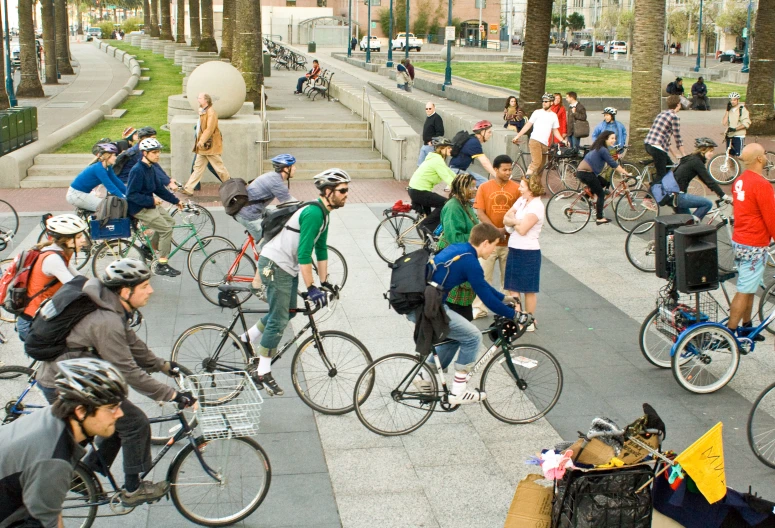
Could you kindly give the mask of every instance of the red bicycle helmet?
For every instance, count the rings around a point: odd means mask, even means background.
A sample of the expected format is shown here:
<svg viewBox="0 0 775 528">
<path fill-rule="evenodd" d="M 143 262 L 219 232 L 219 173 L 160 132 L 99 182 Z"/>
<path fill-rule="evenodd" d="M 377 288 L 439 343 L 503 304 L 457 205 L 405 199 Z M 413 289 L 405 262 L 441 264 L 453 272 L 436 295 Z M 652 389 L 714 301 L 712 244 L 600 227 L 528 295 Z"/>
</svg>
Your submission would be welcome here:
<svg viewBox="0 0 775 528">
<path fill-rule="evenodd" d="M 478 122 L 474 125 L 473 130 L 475 132 L 483 130 L 487 130 L 493 126 L 491 122 L 487 120 L 483 120 Z"/>
</svg>

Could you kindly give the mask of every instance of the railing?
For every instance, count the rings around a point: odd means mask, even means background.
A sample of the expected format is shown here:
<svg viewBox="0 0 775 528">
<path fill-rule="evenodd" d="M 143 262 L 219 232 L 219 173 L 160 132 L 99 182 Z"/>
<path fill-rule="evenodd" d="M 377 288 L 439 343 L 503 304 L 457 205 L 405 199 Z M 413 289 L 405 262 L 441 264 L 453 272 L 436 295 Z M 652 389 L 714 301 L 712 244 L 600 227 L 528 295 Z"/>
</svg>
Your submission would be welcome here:
<svg viewBox="0 0 775 528">
<path fill-rule="evenodd" d="M 259 174 L 263 172 L 263 164 L 264 158 L 268 153 L 268 146 L 271 139 L 271 132 L 270 125 L 266 117 L 266 105 L 265 88 L 262 84 L 260 93 L 261 103 L 260 109 L 262 121 L 262 139 L 254 141 L 255 143 L 260 145 L 258 158 Z"/>
<path fill-rule="evenodd" d="M 372 151 L 374 151 L 375 146 L 375 142 L 372 127 L 372 123 L 374 120 L 375 112 L 373 109 L 369 95 L 366 91 L 365 85 L 362 90 L 362 111 L 361 113 L 362 121 L 365 121 L 367 125 L 366 132 L 366 139 L 372 139 Z M 368 99 L 369 119 L 366 118 L 366 111 L 367 101 Z"/>
<path fill-rule="evenodd" d="M 399 143 L 398 170 L 397 173 L 399 182 L 402 178 L 402 169 L 403 147 L 406 137 L 394 137 L 392 129 L 390 125 L 387 121 L 383 121 L 383 125 L 386 125 L 391 140 L 400 142 Z M 381 159 L 384 159 L 384 143 L 385 135 L 383 127 L 383 131 L 380 151 Z"/>
</svg>

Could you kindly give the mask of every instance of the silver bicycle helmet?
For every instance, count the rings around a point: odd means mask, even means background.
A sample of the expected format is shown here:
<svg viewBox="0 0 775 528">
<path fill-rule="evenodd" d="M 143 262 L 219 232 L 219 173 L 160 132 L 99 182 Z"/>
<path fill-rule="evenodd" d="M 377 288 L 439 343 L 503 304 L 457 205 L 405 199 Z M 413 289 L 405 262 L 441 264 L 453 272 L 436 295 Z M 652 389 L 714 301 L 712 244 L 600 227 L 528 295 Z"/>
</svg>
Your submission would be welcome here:
<svg viewBox="0 0 775 528">
<path fill-rule="evenodd" d="M 321 190 L 327 187 L 335 187 L 340 184 L 345 183 L 350 183 L 351 179 L 347 172 L 338 168 L 331 168 L 318 174 L 313 178 L 315 186 L 320 190 Z"/>
<path fill-rule="evenodd" d="M 436 137 L 433 137 L 431 141 L 432 146 L 435 148 L 441 147 L 452 146 L 452 142 L 448 139 L 445 137 L 440 136 Z"/>
<path fill-rule="evenodd" d="M 612 107 L 605 107 L 602 113 L 604 114 L 608 114 L 612 116 L 616 116 L 617 114 L 617 109 Z"/>
<path fill-rule="evenodd" d="M 147 266 L 142 262 L 136 259 L 130 258 L 124 258 L 113 262 L 108 265 L 102 278 L 102 282 L 105 286 L 112 287 L 132 287 L 137 285 L 150 279 L 151 273 Z"/>
<path fill-rule="evenodd" d="M 162 145 L 157 139 L 153 138 L 148 138 L 141 140 L 138 147 L 140 151 L 149 151 L 160 150 L 162 149 Z"/>
<path fill-rule="evenodd" d="M 730 100 L 733 99 L 740 99 L 740 94 L 737 92 L 733 92 L 729 93 L 728 97 Z"/>
<path fill-rule="evenodd" d="M 102 360 L 90 358 L 82 358 L 62 361 L 57 363 L 58 373 L 55 380 L 55 386 L 58 392 L 58 398 L 65 401 L 83 405 L 89 408 L 94 408 L 106 405 L 112 405 L 123 402 L 128 397 L 128 387 L 121 373 L 109 363 Z"/>
<path fill-rule="evenodd" d="M 52 234 L 67 236 L 73 236 L 78 234 L 87 230 L 88 226 L 85 221 L 76 215 L 72 214 L 63 214 L 61 215 L 54 216 L 46 220 L 46 231 Z"/>
</svg>

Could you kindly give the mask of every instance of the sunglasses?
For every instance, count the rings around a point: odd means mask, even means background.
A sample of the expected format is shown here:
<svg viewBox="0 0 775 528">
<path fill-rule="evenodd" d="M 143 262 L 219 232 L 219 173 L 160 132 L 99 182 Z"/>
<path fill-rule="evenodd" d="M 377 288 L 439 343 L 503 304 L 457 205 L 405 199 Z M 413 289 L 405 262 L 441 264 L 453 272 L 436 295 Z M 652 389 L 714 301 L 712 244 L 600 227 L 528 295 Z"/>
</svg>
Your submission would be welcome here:
<svg viewBox="0 0 775 528">
<path fill-rule="evenodd" d="M 345 195 L 349 192 L 349 188 L 344 188 L 340 189 L 336 189 L 334 190 L 340 194 Z"/>
</svg>

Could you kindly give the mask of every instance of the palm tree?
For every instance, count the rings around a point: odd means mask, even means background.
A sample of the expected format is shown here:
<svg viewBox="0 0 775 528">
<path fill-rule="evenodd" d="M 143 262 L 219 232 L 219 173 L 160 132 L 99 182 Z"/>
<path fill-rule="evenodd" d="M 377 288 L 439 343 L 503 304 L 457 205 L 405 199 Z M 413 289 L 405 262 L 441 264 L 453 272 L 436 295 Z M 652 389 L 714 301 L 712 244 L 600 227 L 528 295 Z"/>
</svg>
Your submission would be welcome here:
<svg viewBox="0 0 775 528">
<path fill-rule="evenodd" d="M 57 65 L 60 73 L 64 75 L 72 75 L 75 73 L 70 62 L 69 37 L 70 33 L 69 28 L 69 23 L 67 9 L 67 0 L 55 0 L 56 33 Z"/>
<path fill-rule="evenodd" d="M 34 24 L 33 21 L 33 0 L 19 0 L 18 5 L 20 54 L 21 79 L 16 94 L 19 97 L 44 97 L 45 95 L 40 80 L 38 66 Z"/>
<path fill-rule="evenodd" d="M 161 32 L 160 36 L 161 40 L 173 41 L 171 22 L 171 9 L 170 0 L 161 0 Z"/>
<path fill-rule="evenodd" d="M 755 40 L 751 55 L 746 105 L 750 111 L 751 123 L 750 132 L 755 134 L 770 135 L 775 134 L 775 112 L 773 108 L 773 93 L 775 82 L 775 0 L 760 0 L 755 22 L 756 32 Z"/>
<path fill-rule="evenodd" d="M 541 97 L 545 91 L 545 87 L 550 34 L 552 21 L 552 2 L 545 0 L 528 0 L 527 11 L 531 15 L 526 19 L 525 34 L 525 43 L 523 55 L 519 93 L 520 104 L 527 112 L 531 112 L 541 106 Z"/>
<path fill-rule="evenodd" d="M 237 0 L 236 41 L 233 52 L 236 57 L 236 61 L 245 81 L 247 90 L 246 101 L 253 102 L 255 108 L 260 108 L 261 88 L 263 84 L 261 20 L 261 13 L 260 2 L 253 0 Z"/>
<path fill-rule="evenodd" d="M 201 40 L 199 0 L 189 0 L 189 16 L 190 20 L 191 42 L 191 47 L 198 47 Z"/>
<path fill-rule="evenodd" d="M 4 110 L 10 107 L 8 95 L 5 85 L 5 68 L 0 66 L 0 110 Z M 0 34 L 0 57 L 5 57 L 4 46 L 4 40 Z M 0 27 L 4 27 L 3 22 L 2 16 L 0 16 Z"/>
<path fill-rule="evenodd" d="M 149 0 L 143 0 L 143 9 L 144 29 L 145 33 L 150 35 L 151 25 L 151 9 L 150 5 Z"/>
<path fill-rule="evenodd" d="M 54 9 L 54 0 L 43 0 L 41 3 L 41 14 L 43 29 L 43 43 L 45 62 L 45 84 L 58 84 L 57 75 L 56 31 Z"/>
<path fill-rule="evenodd" d="M 76 0 L 76 7 L 77 25 L 76 34 L 82 36 L 84 35 L 83 28 L 82 3 L 80 1 Z"/>
<path fill-rule="evenodd" d="M 151 37 L 160 37 L 159 24 L 159 18 L 158 14 L 159 8 L 159 0 L 151 0 L 151 12 L 150 17 L 151 25 L 151 29 L 150 33 Z"/>
<path fill-rule="evenodd" d="M 177 0 L 177 9 L 176 32 L 176 42 L 186 44 L 185 33 L 185 7 L 186 3 L 185 0 Z"/>
<path fill-rule="evenodd" d="M 202 31 L 201 40 L 198 49 L 201 52 L 218 52 L 217 44 L 214 38 L 214 24 L 213 20 L 214 16 L 213 5 L 212 0 L 201 0 L 201 17 Z"/>
<path fill-rule="evenodd" d="M 222 34 L 222 45 L 219 57 L 231 59 L 233 52 L 233 38 L 235 26 L 236 6 L 236 0 L 223 0 L 223 11 Z"/>
<path fill-rule="evenodd" d="M 661 110 L 663 43 L 661 33 L 655 33 L 653 28 L 665 28 L 666 0 L 639 0 L 634 3 L 634 25 L 632 46 L 633 50 L 631 90 L 630 141 L 631 146 L 628 158 L 648 157 L 645 153 L 644 140 L 654 119 Z"/>
</svg>

